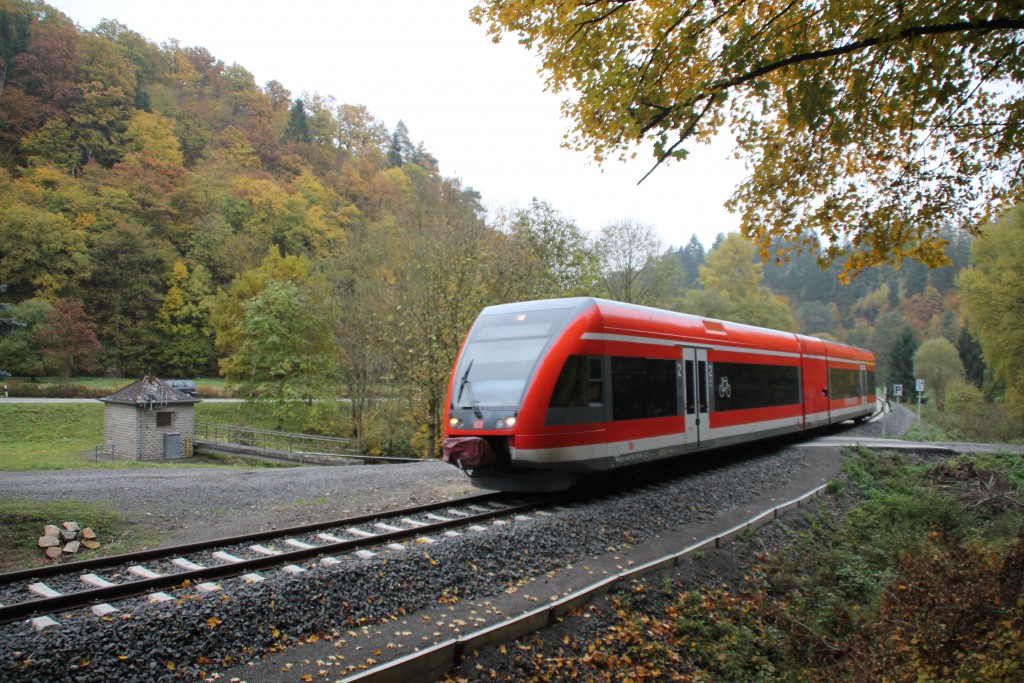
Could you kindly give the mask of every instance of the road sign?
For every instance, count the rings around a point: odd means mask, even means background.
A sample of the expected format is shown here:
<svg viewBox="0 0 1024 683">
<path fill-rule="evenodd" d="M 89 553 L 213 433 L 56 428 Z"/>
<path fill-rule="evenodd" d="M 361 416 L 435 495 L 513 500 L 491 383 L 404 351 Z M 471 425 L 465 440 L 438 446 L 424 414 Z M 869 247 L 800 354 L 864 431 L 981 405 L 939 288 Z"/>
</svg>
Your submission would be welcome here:
<svg viewBox="0 0 1024 683">
<path fill-rule="evenodd" d="M 894 396 L 898 398 L 903 396 L 903 386 L 900 384 L 895 384 L 893 390 Z"/>
<path fill-rule="evenodd" d="M 924 390 L 924 385 L 925 383 L 923 379 L 915 379 L 915 391 L 921 394 Z"/>
</svg>

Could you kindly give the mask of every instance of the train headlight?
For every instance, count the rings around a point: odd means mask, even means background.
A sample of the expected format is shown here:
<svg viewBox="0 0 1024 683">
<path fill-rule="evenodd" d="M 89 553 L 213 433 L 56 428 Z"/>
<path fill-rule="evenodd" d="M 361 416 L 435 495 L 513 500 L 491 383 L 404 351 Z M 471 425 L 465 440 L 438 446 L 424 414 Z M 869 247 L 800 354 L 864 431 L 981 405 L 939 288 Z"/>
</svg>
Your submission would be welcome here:
<svg viewBox="0 0 1024 683">
<path fill-rule="evenodd" d="M 504 421 L 507 427 L 510 428 L 514 427 L 517 421 L 516 416 L 509 416 Z"/>
<path fill-rule="evenodd" d="M 449 424 L 451 428 L 456 428 L 461 426 L 461 421 L 458 417 L 451 416 L 449 419 Z"/>
</svg>

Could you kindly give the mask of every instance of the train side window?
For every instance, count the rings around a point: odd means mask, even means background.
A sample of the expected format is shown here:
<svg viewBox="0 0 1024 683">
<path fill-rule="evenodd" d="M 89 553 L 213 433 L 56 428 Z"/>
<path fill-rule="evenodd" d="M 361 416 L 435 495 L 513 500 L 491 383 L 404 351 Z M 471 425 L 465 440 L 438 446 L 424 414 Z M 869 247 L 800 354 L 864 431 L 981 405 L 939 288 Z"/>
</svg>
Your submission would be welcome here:
<svg viewBox="0 0 1024 683">
<path fill-rule="evenodd" d="M 676 360 L 669 360 L 621 357 L 611 357 L 612 377 L 612 419 L 617 421 L 678 415 L 676 385 Z"/>
<path fill-rule="evenodd" d="M 589 406 L 593 407 L 603 405 L 603 376 L 602 359 L 599 357 L 589 357 L 588 362 L 589 367 L 588 390 Z"/>
<path fill-rule="evenodd" d="M 704 413 L 709 412 L 708 397 L 708 387 L 709 369 L 708 364 L 704 361 L 698 361 L 698 378 L 699 400 L 699 412 Z"/>
<path fill-rule="evenodd" d="M 690 360 L 685 360 L 685 374 L 684 378 L 685 390 L 685 406 L 686 414 L 693 415 L 696 411 L 695 389 L 694 384 L 695 380 L 694 371 L 694 361 Z"/>
</svg>

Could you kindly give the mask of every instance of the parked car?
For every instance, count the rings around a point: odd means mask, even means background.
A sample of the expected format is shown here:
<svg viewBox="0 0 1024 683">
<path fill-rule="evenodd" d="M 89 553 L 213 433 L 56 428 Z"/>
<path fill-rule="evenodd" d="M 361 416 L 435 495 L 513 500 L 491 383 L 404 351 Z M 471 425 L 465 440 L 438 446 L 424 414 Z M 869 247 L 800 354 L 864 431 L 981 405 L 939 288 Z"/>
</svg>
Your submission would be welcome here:
<svg viewBox="0 0 1024 683">
<path fill-rule="evenodd" d="M 182 393 L 192 397 L 198 397 L 198 391 L 194 380 L 182 379 L 165 380 L 165 384 Z"/>
</svg>

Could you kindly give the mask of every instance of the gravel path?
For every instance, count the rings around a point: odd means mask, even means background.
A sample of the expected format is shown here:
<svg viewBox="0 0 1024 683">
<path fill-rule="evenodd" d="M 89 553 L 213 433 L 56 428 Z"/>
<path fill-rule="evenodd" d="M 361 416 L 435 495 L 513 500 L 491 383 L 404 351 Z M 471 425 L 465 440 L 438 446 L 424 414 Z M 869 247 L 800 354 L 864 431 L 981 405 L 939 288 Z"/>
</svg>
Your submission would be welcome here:
<svg viewBox="0 0 1024 683">
<path fill-rule="evenodd" d="M 173 545 L 297 525 L 460 497 L 474 492 L 464 474 L 441 461 L 392 465 L 367 465 L 245 469 L 197 468 L 184 465 L 179 469 L 78 470 L 35 472 L 0 472 L 0 499 L 24 498 L 49 502 L 59 500 L 91 502 L 110 506 L 126 514 L 127 521 L 148 526 L 157 525 L 163 536 L 162 545 Z"/>
</svg>

